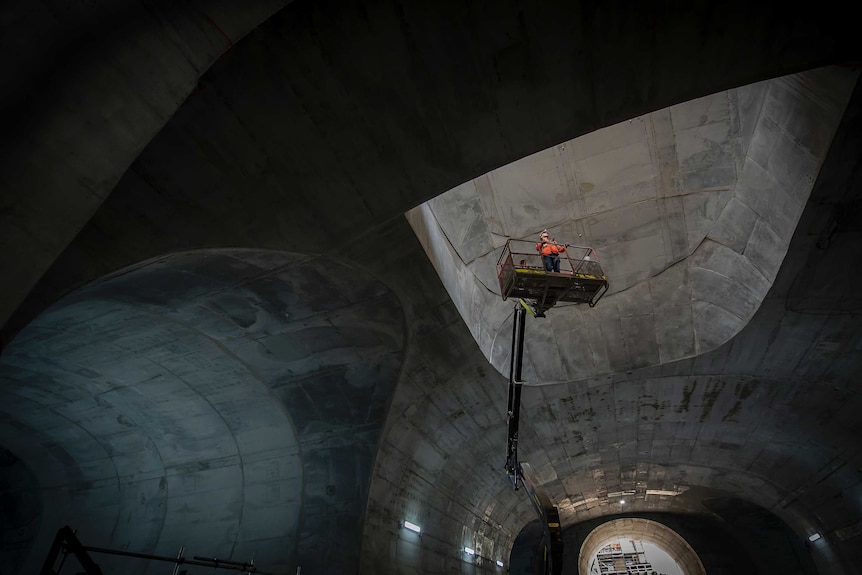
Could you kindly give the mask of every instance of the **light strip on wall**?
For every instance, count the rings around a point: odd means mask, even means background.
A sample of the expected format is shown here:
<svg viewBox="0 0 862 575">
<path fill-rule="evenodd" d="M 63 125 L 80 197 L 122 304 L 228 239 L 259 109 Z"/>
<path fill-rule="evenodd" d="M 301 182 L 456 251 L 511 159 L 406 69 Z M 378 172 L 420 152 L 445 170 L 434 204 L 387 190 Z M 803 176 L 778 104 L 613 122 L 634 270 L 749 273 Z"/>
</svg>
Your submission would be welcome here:
<svg viewBox="0 0 862 575">
<path fill-rule="evenodd" d="M 418 533 L 422 532 L 420 526 L 413 523 L 405 520 L 403 523 L 404 528 L 408 529 L 417 533 Z"/>
</svg>

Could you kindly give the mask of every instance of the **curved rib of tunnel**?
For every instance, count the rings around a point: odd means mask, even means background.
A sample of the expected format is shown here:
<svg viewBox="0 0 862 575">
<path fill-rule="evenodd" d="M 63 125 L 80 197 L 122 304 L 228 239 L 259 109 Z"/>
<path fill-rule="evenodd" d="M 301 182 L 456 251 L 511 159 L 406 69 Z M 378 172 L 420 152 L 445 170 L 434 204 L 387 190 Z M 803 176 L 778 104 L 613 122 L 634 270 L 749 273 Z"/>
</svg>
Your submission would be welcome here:
<svg viewBox="0 0 862 575">
<path fill-rule="evenodd" d="M 360 521 L 387 401 L 400 372 L 405 335 L 398 302 L 384 285 L 367 274 L 335 262 L 279 252 L 248 250 L 222 250 L 177 254 L 150 262 L 75 292 L 35 320 L 5 352 L 1 369 L 4 448 L 4 503 L 3 535 L 18 534 L 13 547 L 4 536 L 3 572 L 36 572 L 58 527 L 70 525 L 85 545 L 173 557 L 183 545 L 187 554 L 254 562 L 262 569 L 292 574 L 297 565 L 350 569 L 359 561 Z M 130 558 L 94 557 L 108 573 L 161 572 L 165 567 Z M 339 534 L 337 538 L 320 536 L 325 531 Z"/>
</svg>

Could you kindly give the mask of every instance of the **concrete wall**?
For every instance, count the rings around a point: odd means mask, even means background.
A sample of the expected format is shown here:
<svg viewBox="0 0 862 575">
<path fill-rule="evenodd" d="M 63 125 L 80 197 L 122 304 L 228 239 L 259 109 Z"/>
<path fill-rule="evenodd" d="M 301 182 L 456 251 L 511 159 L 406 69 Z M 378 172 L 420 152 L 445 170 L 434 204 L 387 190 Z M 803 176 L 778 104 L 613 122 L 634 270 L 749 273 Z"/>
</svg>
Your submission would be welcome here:
<svg viewBox="0 0 862 575">
<path fill-rule="evenodd" d="M 14 557 L 0 569 L 23 573 L 37 571 L 58 528 L 70 524 L 84 545 L 174 557 L 182 545 L 190 554 L 242 561 L 253 559 L 265 570 L 292 572 L 298 567 L 339 574 L 359 563 L 361 524 L 376 449 L 391 392 L 400 373 L 404 343 L 403 316 L 390 291 L 363 271 L 333 262 L 278 252 L 255 250 L 218 250 L 176 254 L 118 274 L 69 296 L 30 325 L 6 352 L 0 369 L 3 442 L 37 483 L 42 511 L 37 528 L 19 545 L 29 552 L 27 564 Z M 106 572 L 155 573 L 165 565 L 107 556 L 95 558 Z"/>
</svg>

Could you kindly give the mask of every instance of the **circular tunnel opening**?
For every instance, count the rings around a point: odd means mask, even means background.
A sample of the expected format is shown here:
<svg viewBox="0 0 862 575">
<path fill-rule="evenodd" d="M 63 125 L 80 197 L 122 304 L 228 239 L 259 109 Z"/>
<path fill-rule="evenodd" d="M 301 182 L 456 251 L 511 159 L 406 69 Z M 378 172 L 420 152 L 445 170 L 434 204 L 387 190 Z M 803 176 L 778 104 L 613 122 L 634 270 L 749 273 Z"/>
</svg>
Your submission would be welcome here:
<svg viewBox="0 0 862 575">
<path fill-rule="evenodd" d="M 580 550 L 578 562 L 578 575 L 598 575 L 606 573 L 636 573 L 670 575 L 705 575 L 706 571 L 693 548 L 675 531 L 658 522 L 639 518 L 623 518 L 607 522 L 595 528 L 585 539 Z"/>
<path fill-rule="evenodd" d="M 683 575 L 682 570 L 673 558 L 662 548 L 654 543 L 628 538 L 612 537 L 600 546 L 589 562 L 589 575 L 596 575 L 627 573 L 644 573 L 648 575 Z"/>
</svg>

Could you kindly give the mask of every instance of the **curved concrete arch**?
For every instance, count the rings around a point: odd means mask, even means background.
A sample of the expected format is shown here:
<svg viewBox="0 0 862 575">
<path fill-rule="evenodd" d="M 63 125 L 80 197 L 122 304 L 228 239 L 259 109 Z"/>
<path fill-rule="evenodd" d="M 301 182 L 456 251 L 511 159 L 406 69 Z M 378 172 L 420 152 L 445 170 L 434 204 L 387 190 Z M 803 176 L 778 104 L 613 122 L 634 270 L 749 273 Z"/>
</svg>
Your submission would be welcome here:
<svg viewBox="0 0 862 575">
<path fill-rule="evenodd" d="M 808 450 L 813 430 L 799 428 L 754 451 L 744 449 L 747 438 L 756 434 L 759 425 L 774 426 L 773 418 L 788 418 L 781 406 L 767 407 L 770 398 L 781 392 L 783 382 L 764 378 L 693 374 L 640 379 L 606 378 L 588 384 L 529 389 L 524 395 L 521 459 L 533 463 L 539 479 L 558 506 L 565 527 L 614 512 L 611 492 L 632 489 L 625 507 L 633 512 L 671 510 L 683 513 L 701 513 L 705 486 L 746 497 L 775 510 L 799 534 L 808 533 L 817 522 L 811 508 L 781 499 L 796 485 L 792 481 L 777 483 L 769 477 L 773 462 L 790 460 L 800 450 Z M 481 360 L 462 356 L 448 380 L 434 379 L 432 388 L 417 382 L 405 385 L 394 397 L 390 431 L 384 435 L 378 459 L 387 463 L 378 485 L 370 495 L 367 531 L 391 533 L 399 544 L 390 554 L 376 545 L 380 539 L 367 536 L 365 553 L 379 566 L 398 565 L 421 569 L 443 563 L 457 566 L 463 557 L 459 543 L 488 551 L 484 556 L 509 549 L 519 529 L 536 515 L 523 493 L 514 492 L 499 467 L 505 432 L 494 421 L 506 399 L 503 378 L 489 376 L 482 384 L 466 389 L 460 384 Z M 408 532 L 398 536 L 397 521 L 405 519 L 419 524 L 430 540 L 449 532 L 449 544 L 419 545 Z M 618 476 L 597 473 L 597 461 L 614 461 Z M 580 422 L 609 421 L 608 428 L 584 429 Z M 840 488 L 843 477 L 825 480 L 824 489 Z M 798 468 L 800 478 L 817 474 L 817 467 Z M 637 436 L 637 448 L 621 448 Z M 650 453 L 649 464 L 641 461 L 643 449 Z M 466 405 L 474 406 L 466 413 L 459 408 Z M 702 457 L 692 459 L 695 448 Z M 848 508 L 848 519 L 857 512 Z M 571 423 L 563 432 L 561 422 Z"/>
<path fill-rule="evenodd" d="M 540 152 L 466 183 L 409 212 L 407 217 L 482 351 L 500 373 L 508 374 L 512 302 L 501 302 L 495 267 L 506 238 L 532 239 L 545 227 L 560 241 L 596 248 L 611 287 L 597 308 L 561 305 L 527 337 L 524 377 L 531 384 L 558 383 L 674 362 L 710 351 L 729 340 L 747 324 L 772 285 L 859 73 L 833 66 L 784 77 L 694 100 L 611 126 Z"/>
<path fill-rule="evenodd" d="M 85 544 L 170 556 L 181 546 L 200 555 L 243 561 L 251 558 L 270 569 L 287 571 L 322 560 L 337 545 L 345 565 L 358 561 L 359 537 L 320 540 L 313 535 L 320 521 L 343 522 L 349 513 L 328 514 L 327 507 L 361 509 L 365 497 L 355 479 L 369 473 L 383 414 L 401 366 L 403 320 L 397 313 L 379 317 L 375 310 L 385 301 L 389 310 L 398 309 L 388 289 L 363 271 L 320 258 L 262 250 L 205 250 L 161 257 L 125 270 L 72 293 L 35 320 L 4 354 L 0 375 L 3 385 L 4 444 L 33 472 L 46 499 L 41 528 L 23 573 L 38 568 L 58 526 L 71 525 Z M 148 564 L 110 556 L 98 560 L 104 569 L 145 573 Z"/>
<path fill-rule="evenodd" d="M 102 546 L 134 549 L 141 553 L 175 554 L 178 542 L 207 555 L 244 553 L 243 543 L 256 528 L 255 523 L 266 519 L 256 501 L 265 486 L 276 486 L 254 462 L 263 458 L 284 471 L 301 469 L 295 434 L 289 419 L 272 404 L 268 389 L 233 361 L 202 359 L 219 355 L 196 335 L 192 339 L 140 317 L 140 310 L 124 305 L 112 307 L 101 303 L 103 324 L 53 331 L 42 327 L 55 320 L 61 325 L 77 312 L 73 303 L 54 319 L 49 311 L 26 332 L 39 343 L 13 347 L 7 364 L 33 366 L 45 386 L 51 387 L 37 365 L 55 362 L 58 371 L 71 370 L 86 356 L 90 376 L 75 390 L 76 400 L 60 400 L 49 406 L 86 431 L 100 449 L 89 456 L 79 453 L 81 439 L 70 432 L 74 425 L 52 425 L 41 417 L 30 424 L 36 432 L 46 427 L 57 432 L 20 455 L 29 464 L 52 443 L 70 452 L 75 471 L 91 472 L 75 483 L 69 474 L 33 467 L 39 481 L 50 492 L 49 477 L 64 478 L 57 487 L 58 500 L 51 502 L 34 549 L 45 550 L 59 524 L 77 527 L 79 537 Z M 281 527 L 274 530 L 293 536 L 291 526 L 298 524 L 299 505 L 272 500 L 271 505 L 282 510 Z M 168 353 L 171 345 L 192 344 L 197 350 L 185 356 L 185 372 L 178 362 L 156 361 L 156 355 Z M 140 343 L 140 337 L 153 337 L 147 352 L 130 353 L 129 336 Z M 99 561 L 107 567 L 132 571 L 143 568 L 114 558 Z M 254 444 L 254 433 L 273 433 L 263 451 Z M 239 423 L 237 404 L 248 410 L 251 423 Z M 105 514 L 113 507 L 115 522 L 105 522 Z M 8 413 L 10 420 L 26 424 L 21 415 Z M 30 408 L 19 411 L 36 417 L 41 411 Z M 217 387 L 205 379 L 225 378 Z M 79 346 L 85 329 L 90 342 Z M 67 500 L 61 493 L 69 490 L 75 495 Z M 213 498 L 221 503 L 210 511 Z M 33 556 L 31 566 L 44 558 Z M 196 362 L 197 372 L 187 371 Z"/>
<path fill-rule="evenodd" d="M 565 526 L 608 513 L 618 499 L 625 497 L 627 510 L 648 511 L 669 508 L 695 513 L 701 504 L 698 490 L 706 486 L 739 494 L 772 510 L 800 536 L 815 529 L 818 522 L 811 500 L 788 495 L 817 485 L 817 492 L 836 493 L 848 479 L 844 470 L 849 462 L 841 449 L 830 441 L 827 423 L 816 426 L 806 417 L 806 409 L 816 409 L 817 401 L 812 397 L 791 408 L 781 398 L 787 391 L 787 382 L 760 374 L 740 376 L 696 371 L 682 374 L 610 378 L 565 386 L 532 389 L 523 397 L 522 418 L 530 423 L 530 431 L 525 433 L 522 460 L 533 462 L 545 487 L 553 490 Z M 841 509 L 842 520 L 850 522 L 862 509 L 849 503 Z M 793 462 L 793 472 L 776 477 L 772 471 L 779 462 Z M 757 441 L 763 428 L 781 429 L 762 444 Z M 611 464 L 612 475 L 595 471 L 599 461 Z M 562 433 L 558 427 L 560 421 L 570 423 Z M 595 420 L 608 424 L 585 426 Z"/>
<path fill-rule="evenodd" d="M 27 194 L 18 194 L 14 212 L 0 212 L 0 244 L 21 246 L 30 256 L 14 266 L 6 249 L 0 255 L 0 266 L 18 271 L 7 279 L 9 290 L 0 304 L 0 324 L 5 323 L 22 299 L 100 207 L 131 163 L 197 87 L 200 77 L 236 43 L 291 0 L 263 0 L 234 4 L 203 1 L 182 5 L 173 2 L 129 0 L 108 5 L 83 5 L 73 2 L 19 2 L 29 9 L 16 11 L 19 17 L 8 19 L 2 33 L 12 45 L 19 44 L 30 48 L 14 52 L 14 76 L 5 80 L 12 89 L 2 95 L 2 115 L 8 126 L 8 138 L 0 166 L 5 174 L 2 190 L 14 197 L 16 190 L 27 189 Z M 14 215 L 35 207 L 40 217 L 26 224 L 14 221 Z M 33 37 L 42 41 L 37 47 L 31 44 Z M 48 177 L 43 166 L 53 167 Z"/>
<path fill-rule="evenodd" d="M 584 541 L 579 554 L 578 573 L 585 575 L 589 573 L 589 561 L 606 541 L 613 538 L 629 538 L 640 541 L 645 541 L 653 543 L 665 550 L 681 568 L 685 575 L 707 575 L 703 565 L 692 547 L 677 532 L 658 522 L 639 518 L 623 518 L 606 522 L 592 531 Z"/>
<path fill-rule="evenodd" d="M 50 544 L 58 528 L 73 519 L 87 523 L 93 520 L 92 535 L 103 536 L 117 529 L 121 514 L 129 514 L 129 519 L 142 521 L 141 529 L 146 531 L 151 519 L 147 514 L 135 513 L 137 497 L 120 496 L 121 491 L 136 489 L 136 494 L 160 505 L 160 493 L 143 479 L 138 482 L 129 482 L 130 475 L 123 473 L 122 460 L 115 459 L 112 451 L 92 424 L 72 415 L 54 412 L 54 404 L 45 401 L 51 396 L 30 389 L 31 397 L 13 391 L 2 392 L 4 444 L 30 472 L 38 490 L 39 506 L 42 511 L 27 540 L 17 542 L 25 549 L 13 564 L 4 563 L 4 568 L 17 568 L 22 573 L 39 569 L 45 557 L 39 557 Z M 75 503 L 88 500 L 101 502 L 96 509 L 88 509 Z M 15 382 L 15 375 L 4 371 L 6 387 Z M 32 382 L 38 373 L 29 373 L 27 380 Z M 155 521 L 160 526 L 162 517 L 157 515 Z M 43 385 L 50 382 L 41 377 Z M 105 409 L 105 415 L 110 417 L 110 412 Z"/>
<path fill-rule="evenodd" d="M 504 382 L 491 375 L 480 388 L 466 389 L 461 383 L 466 375 L 482 365 L 480 357 L 469 353 L 447 379 L 434 381 L 434 389 L 410 389 L 418 384 L 403 381 L 393 398 L 388 428 L 381 439 L 376 472 L 386 477 L 373 483 L 368 503 L 363 554 L 363 569 L 407 568 L 419 572 L 441 565 L 454 568 L 463 562 L 463 546 L 470 546 L 483 558 L 504 560 L 522 520 L 535 512 L 521 493 L 513 491 L 499 464 L 499 446 L 505 445 L 505 431 L 499 427 L 505 393 Z M 405 519 L 421 526 L 423 537 L 399 536 L 397 525 Z M 393 551 L 380 547 L 381 540 L 371 533 L 391 533 L 399 542 Z M 453 407 L 463 399 L 480 409 L 470 414 Z M 426 541 L 438 539 L 438 543 L 429 548 Z M 438 500 L 442 493 L 445 502 L 442 506 Z M 391 517 L 393 511 L 400 513 L 401 517 Z"/>
</svg>

